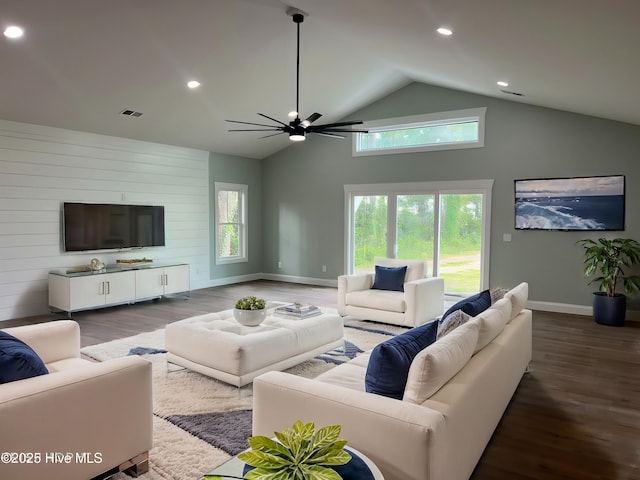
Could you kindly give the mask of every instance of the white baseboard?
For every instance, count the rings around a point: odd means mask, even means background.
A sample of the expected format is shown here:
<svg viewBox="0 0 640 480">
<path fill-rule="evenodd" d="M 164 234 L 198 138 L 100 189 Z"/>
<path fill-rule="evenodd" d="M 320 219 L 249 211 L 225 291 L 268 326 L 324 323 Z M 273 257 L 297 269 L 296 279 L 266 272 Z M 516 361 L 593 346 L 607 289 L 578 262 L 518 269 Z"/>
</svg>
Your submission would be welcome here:
<svg viewBox="0 0 640 480">
<path fill-rule="evenodd" d="M 337 279 L 327 279 L 267 273 L 257 273 L 211 280 L 204 282 L 200 282 L 191 288 L 194 290 L 204 288 L 227 285 L 258 280 L 268 280 L 310 285 L 323 286 L 337 288 Z M 534 310 L 583 316 L 592 317 L 592 306 L 588 305 L 564 304 L 565 303 L 529 300 L 526 307 Z M 628 310 L 626 320 L 640 321 L 640 311 Z"/>
<path fill-rule="evenodd" d="M 305 277 L 286 275 L 264 273 L 261 278 L 267 280 L 278 281 L 301 284 L 316 285 L 321 286 L 332 287 L 337 288 L 337 279 L 322 279 L 310 277 Z"/>
<path fill-rule="evenodd" d="M 541 301 L 528 300 L 527 306 L 529 309 L 550 312 L 578 315 L 587 316 L 592 316 L 592 307 L 588 306 Z"/>
</svg>

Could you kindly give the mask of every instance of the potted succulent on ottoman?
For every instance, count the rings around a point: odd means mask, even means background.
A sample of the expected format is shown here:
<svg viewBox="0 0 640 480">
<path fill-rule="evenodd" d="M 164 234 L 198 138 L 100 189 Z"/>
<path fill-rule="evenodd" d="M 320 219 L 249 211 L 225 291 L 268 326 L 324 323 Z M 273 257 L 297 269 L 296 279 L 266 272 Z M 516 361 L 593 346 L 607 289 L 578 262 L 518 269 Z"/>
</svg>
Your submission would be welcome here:
<svg viewBox="0 0 640 480">
<path fill-rule="evenodd" d="M 601 238 L 596 241 L 589 239 L 581 240 L 577 243 L 584 248 L 585 260 L 584 272 L 586 276 L 598 275 L 588 283 L 599 283 L 599 292 L 594 292 L 593 313 L 596 322 L 605 325 L 620 326 L 624 325 L 626 310 L 626 295 L 616 292 L 620 286 L 626 294 L 634 294 L 640 291 L 640 276 L 627 273 L 628 269 L 640 262 L 640 243 L 635 240 L 625 238 L 607 239 Z"/>
<path fill-rule="evenodd" d="M 243 325 L 248 326 L 259 326 L 266 317 L 266 304 L 265 300 L 254 296 L 247 296 L 236 301 L 234 312 L 234 316 L 237 321 Z"/>
</svg>

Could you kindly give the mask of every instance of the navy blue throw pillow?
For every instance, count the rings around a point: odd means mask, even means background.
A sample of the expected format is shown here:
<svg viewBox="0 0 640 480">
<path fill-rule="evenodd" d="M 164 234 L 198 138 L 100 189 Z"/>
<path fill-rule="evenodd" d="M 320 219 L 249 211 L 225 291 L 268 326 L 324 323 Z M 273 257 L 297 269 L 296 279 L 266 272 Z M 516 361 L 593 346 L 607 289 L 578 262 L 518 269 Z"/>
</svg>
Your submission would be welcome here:
<svg viewBox="0 0 640 480">
<path fill-rule="evenodd" d="M 43 362 L 37 354 L 25 343 L 19 339 L 5 332 L 0 331 L 0 384 L 42 375 L 49 373 Z"/>
<path fill-rule="evenodd" d="M 412 361 L 417 354 L 436 340 L 438 322 L 435 320 L 411 329 L 378 345 L 372 350 L 365 377 L 365 388 L 367 392 L 373 393 L 397 399 L 402 399 Z"/>
<path fill-rule="evenodd" d="M 457 310 L 461 310 L 465 313 L 473 317 L 476 316 L 491 306 L 491 297 L 490 290 L 486 290 L 464 299 L 458 302 L 451 307 L 442 315 L 441 320 L 445 319 L 448 315 Z"/>
<path fill-rule="evenodd" d="M 385 267 L 375 265 L 375 277 L 372 289 L 388 290 L 393 291 L 404 291 L 404 282 L 407 266 L 397 267 Z"/>
</svg>

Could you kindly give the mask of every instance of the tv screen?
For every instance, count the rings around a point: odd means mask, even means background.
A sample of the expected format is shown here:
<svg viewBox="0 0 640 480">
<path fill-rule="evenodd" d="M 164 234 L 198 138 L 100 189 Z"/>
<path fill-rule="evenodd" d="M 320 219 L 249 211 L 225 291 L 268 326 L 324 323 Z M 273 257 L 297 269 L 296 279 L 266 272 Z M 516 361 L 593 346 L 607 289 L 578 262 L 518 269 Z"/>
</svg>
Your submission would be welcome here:
<svg viewBox="0 0 640 480">
<path fill-rule="evenodd" d="M 572 231 L 605 230 L 615 231 L 625 229 L 625 177 L 621 175 L 607 176 L 515 180 L 515 229 Z"/>
<path fill-rule="evenodd" d="M 165 245 L 164 206 L 158 206 L 113 204 L 97 204 L 64 202 L 63 207 L 63 248 L 64 252 L 133 248 Z"/>
</svg>

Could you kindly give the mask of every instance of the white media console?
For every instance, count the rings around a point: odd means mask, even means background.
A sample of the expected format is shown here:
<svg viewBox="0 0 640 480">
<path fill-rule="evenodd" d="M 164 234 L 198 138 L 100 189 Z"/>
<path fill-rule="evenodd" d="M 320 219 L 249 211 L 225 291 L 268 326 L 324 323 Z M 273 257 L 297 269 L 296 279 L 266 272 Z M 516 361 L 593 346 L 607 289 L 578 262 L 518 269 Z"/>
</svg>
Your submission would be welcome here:
<svg viewBox="0 0 640 480">
<path fill-rule="evenodd" d="M 190 283 L 189 264 L 169 264 L 163 265 L 123 266 L 119 265 L 110 266 L 99 272 L 86 271 L 80 272 L 62 270 L 50 272 L 48 279 L 50 307 L 67 312 L 69 316 L 73 311 L 92 309 L 153 299 L 166 295 L 186 292 L 190 291 Z"/>
</svg>

